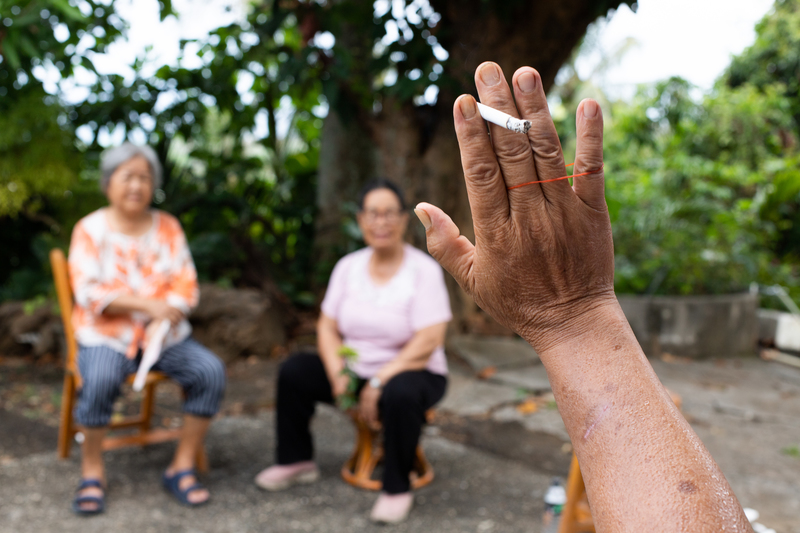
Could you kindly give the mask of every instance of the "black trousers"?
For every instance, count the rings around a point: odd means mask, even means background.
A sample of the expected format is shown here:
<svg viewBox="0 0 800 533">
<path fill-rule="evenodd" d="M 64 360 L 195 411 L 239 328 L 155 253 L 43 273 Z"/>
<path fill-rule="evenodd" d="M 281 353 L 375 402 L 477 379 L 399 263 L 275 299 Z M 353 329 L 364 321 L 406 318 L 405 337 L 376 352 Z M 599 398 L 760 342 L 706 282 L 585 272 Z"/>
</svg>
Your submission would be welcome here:
<svg viewBox="0 0 800 533">
<path fill-rule="evenodd" d="M 410 491 L 409 476 L 412 470 L 416 449 L 425 419 L 425 412 L 443 397 L 446 387 L 447 379 L 443 376 L 424 370 L 404 372 L 397 375 L 385 384 L 379 402 L 379 411 L 384 431 L 384 457 L 383 490 L 391 495 Z M 282 465 L 311 460 L 313 456 L 313 444 L 309 426 L 317 402 L 333 403 L 332 390 L 322 362 L 318 355 L 313 353 L 300 353 L 290 357 L 282 364 L 279 372 L 277 394 L 277 439 L 276 462 Z M 359 386 L 363 387 L 364 381 L 360 380 Z"/>
</svg>

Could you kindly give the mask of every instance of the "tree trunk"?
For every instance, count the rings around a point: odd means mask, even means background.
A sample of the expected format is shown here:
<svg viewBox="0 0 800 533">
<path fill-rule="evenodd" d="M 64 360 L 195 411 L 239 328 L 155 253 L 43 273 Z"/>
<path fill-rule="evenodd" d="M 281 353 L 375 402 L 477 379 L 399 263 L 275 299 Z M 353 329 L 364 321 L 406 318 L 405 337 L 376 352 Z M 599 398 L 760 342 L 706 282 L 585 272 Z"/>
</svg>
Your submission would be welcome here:
<svg viewBox="0 0 800 533">
<path fill-rule="evenodd" d="M 546 90 L 551 86 L 560 67 L 569 57 L 590 23 L 606 9 L 622 2 L 611 0 L 513 1 L 490 3 L 479 0 L 431 0 L 431 4 L 442 17 L 437 37 L 449 54 L 444 75 L 455 83 L 443 83 L 436 105 L 416 106 L 409 101 L 384 100 L 378 112 L 355 105 L 356 98 L 348 99 L 348 105 L 332 105 L 323 128 L 318 183 L 318 219 L 317 248 L 322 259 L 330 266 L 346 250 L 347 237 L 342 231 L 342 222 L 350 216 L 361 185 L 373 176 L 384 176 L 404 188 L 409 206 L 424 200 L 438 206 L 451 216 L 464 235 L 474 242 L 473 228 L 452 117 L 453 102 L 460 93 L 476 94 L 473 80 L 474 70 L 482 61 L 496 61 L 509 79 L 517 67 L 529 65 L 538 69 Z M 478 309 L 472 301 L 448 275 L 455 329 L 459 331 L 507 332 Z M 425 250 L 424 231 L 419 223 L 411 221 L 408 240 Z M 339 81 L 337 97 L 347 99 L 347 86 L 355 81 L 351 78 Z M 361 40 L 353 46 L 367 46 Z M 353 40 L 351 32 L 343 40 Z"/>
</svg>

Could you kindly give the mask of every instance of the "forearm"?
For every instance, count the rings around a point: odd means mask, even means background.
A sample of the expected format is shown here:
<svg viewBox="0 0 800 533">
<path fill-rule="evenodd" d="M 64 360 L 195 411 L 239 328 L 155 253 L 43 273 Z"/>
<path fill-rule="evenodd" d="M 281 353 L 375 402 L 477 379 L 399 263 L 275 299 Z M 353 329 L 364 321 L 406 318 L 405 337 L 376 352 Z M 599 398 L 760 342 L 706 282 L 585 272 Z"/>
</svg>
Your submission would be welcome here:
<svg viewBox="0 0 800 533">
<path fill-rule="evenodd" d="M 150 313 L 150 307 L 151 299 L 134 295 L 120 295 L 107 305 L 104 312 L 110 314 L 126 314 L 134 312 Z"/>
<path fill-rule="evenodd" d="M 384 384 L 398 374 L 407 371 L 421 370 L 426 368 L 431 356 L 435 349 L 443 344 L 447 323 L 442 323 L 420 330 L 406 343 L 394 359 L 382 367 L 376 375 Z"/>
<path fill-rule="evenodd" d="M 661 531 L 752 531 L 729 485 L 700 440 L 674 405 L 640 348 L 618 304 L 614 301 L 589 312 L 561 331 L 563 342 L 545 344 L 539 355 L 547 370 L 558 406 L 577 454 L 592 506 L 592 511 L 598 531 L 647 531 L 658 523 Z M 535 344 L 542 339 L 527 339 Z"/>
<path fill-rule="evenodd" d="M 317 342 L 319 355 L 329 379 L 332 383 L 344 367 L 344 362 L 339 354 L 339 350 L 343 344 L 342 339 L 337 330 L 329 324 L 323 323 L 321 320 L 317 328 Z"/>
</svg>

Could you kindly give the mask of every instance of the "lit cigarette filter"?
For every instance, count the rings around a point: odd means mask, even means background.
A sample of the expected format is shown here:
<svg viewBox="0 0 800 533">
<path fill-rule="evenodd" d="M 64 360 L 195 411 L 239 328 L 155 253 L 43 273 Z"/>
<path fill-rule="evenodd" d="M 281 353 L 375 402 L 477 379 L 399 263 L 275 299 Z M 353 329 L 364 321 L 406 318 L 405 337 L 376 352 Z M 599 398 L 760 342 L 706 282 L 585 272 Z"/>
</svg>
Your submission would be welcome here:
<svg viewBox="0 0 800 533">
<path fill-rule="evenodd" d="M 527 133 L 531 127 L 530 121 L 519 119 L 493 108 L 477 102 L 478 109 L 480 114 L 484 120 L 518 133 Z"/>
</svg>

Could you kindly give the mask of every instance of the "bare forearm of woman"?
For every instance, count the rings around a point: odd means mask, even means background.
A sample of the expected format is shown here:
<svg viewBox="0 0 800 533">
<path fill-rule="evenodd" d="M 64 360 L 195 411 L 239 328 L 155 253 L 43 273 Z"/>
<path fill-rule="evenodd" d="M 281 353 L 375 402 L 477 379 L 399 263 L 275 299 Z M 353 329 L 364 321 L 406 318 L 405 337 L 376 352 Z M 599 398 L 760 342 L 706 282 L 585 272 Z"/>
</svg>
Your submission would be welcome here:
<svg viewBox="0 0 800 533">
<path fill-rule="evenodd" d="M 116 298 L 105 308 L 104 312 L 110 314 L 127 314 L 133 312 L 149 313 L 151 300 L 147 298 L 134 295 L 121 295 Z"/>
<path fill-rule="evenodd" d="M 573 327 L 559 331 L 554 343 L 543 343 L 541 337 L 527 340 L 539 345 L 539 355 L 547 370 L 558 406 L 574 446 L 589 495 L 597 531 L 632 532 L 648 531 L 737 532 L 752 531 L 731 488 L 707 450 L 671 400 L 640 348 L 618 304 L 614 301 L 586 313 L 573 323 Z"/>
<path fill-rule="evenodd" d="M 395 359 L 386 364 L 376 375 L 384 384 L 398 374 L 406 371 L 421 370 L 426 368 L 433 351 L 444 343 L 447 326 L 447 322 L 430 326 L 418 331 L 405 345 Z"/>
<path fill-rule="evenodd" d="M 318 351 L 326 371 L 329 380 L 333 383 L 342 370 L 344 366 L 342 359 L 338 352 L 343 343 L 338 330 L 337 322 L 333 319 L 322 314 L 317 323 L 317 337 Z"/>
</svg>

